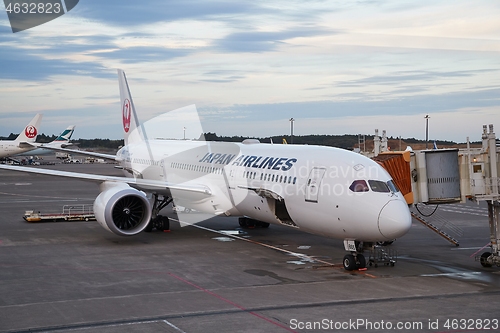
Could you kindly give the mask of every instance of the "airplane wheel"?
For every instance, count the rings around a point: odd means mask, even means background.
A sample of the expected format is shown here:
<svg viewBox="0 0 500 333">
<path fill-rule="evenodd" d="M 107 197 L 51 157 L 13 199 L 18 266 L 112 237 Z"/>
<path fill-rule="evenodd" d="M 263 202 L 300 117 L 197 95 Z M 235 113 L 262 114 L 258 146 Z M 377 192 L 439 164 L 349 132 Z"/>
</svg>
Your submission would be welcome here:
<svg viewBox="0 0 500 333">
<path fill-rule="evenodd" d="M 247 229 L 254 229 L 256 226 L 255 220 L 250 219 L 245 217 L 241 217 L 240 219 L 239 217 L 239 224 L 242 228 Z"/>
<path fill-rule="evenodd" d="M 343 263 L 344 269 L 348 271 L 352 271 L 352 270 L 356 269 L 356 261 L 353 255 L 352 254 L 348 254 L 344 256 Z"/>
<path fill-rule="evenodd" d="M 359 254 L 358 253 L 357 258 L 359 263 L 358 268 L 366 268 L 366 260 L 364 256 L 365 255 Z"/>
<path fill-rule="evenodd" d="M 162 217 L 160 215 L 154 220 L 154 224 L 153 224 L 156 229 L 156 230 L 161 231 L 165 230 L 163 228 Z"/>
<path fill-rule="evenodd" d="M 483 267 L 492 267 L 492 265 L 491 264 L 487 262 L 487 258 L 492 254 L 489 252 L 485 252 L 481 255 L 480 260 L 480 262 Z"/>
<path fill-rule="evenodd" d="M 243 228 L 247 228 L 248 226 L 247 219 L 245 218 L 239 218 L 239 225 Z"/>
<path fill-rule="evenodd" d="M 160 223 L 162 224 L 163 230 L 170 230 L 170 222 L 168 217 L 166 216 L 161 216 L 161 221 Z"/>
</svg>

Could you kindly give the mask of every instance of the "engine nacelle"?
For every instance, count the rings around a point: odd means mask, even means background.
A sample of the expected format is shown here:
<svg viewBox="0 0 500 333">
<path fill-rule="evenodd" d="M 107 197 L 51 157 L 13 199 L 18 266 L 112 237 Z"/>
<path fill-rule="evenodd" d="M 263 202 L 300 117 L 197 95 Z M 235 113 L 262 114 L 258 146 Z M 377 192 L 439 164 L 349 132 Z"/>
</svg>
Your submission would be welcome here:
<svg viewBox="0 0 500 333">
<path fill-rule="evenodd" d="M 94 211 L 95 217 L 99 224 L 109 231 L 117 235 L 124 236 L 128 236 L 135 235 L 143 231 L 150 221 L 152 212 L 151 204 L 144 193 L 133 188 L 125 184 L 119 184 L 106 182 L 101 185 L 101 192 L 94 202 Z"/>
</svg>

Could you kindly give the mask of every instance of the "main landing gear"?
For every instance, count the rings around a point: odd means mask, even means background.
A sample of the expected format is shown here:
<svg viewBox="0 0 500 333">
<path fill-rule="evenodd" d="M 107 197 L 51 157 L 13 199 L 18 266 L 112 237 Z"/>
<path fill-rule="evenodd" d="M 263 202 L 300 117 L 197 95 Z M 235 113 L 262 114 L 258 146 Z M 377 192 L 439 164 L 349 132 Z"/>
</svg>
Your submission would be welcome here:
<svg viewBox="0 0 500 333">
<path fill-rule="evenodd" d="M 349 240 L 344 240 L 344 244 L 346 251 L 348 251 L 351 253 L 345 255 L 343 261 L 343 265 L 345 270 L 350 271 L 358 269 L 362 269 L 366 268 L 366 260 L 363 254 L 364 250 L 364 246 L 362 242 Z"/>
<path fill-rule="evenodd" d="M 253 219 L 246 217 L 240 217 L 239 220 L 239 225 L 244 229 L 264 228 L 268 228 L 270 225 L 270 223 L 265 222 Z"/>
<path fill-rule="evenodd" d="M 164 196 L 160 196 L 157 194 L 153 194 L 154 200 L 152 210 L 152 216 L 151 220 L 144 230 L 146 232 L 151 232 L 155 228 L 159 231 L 165 231 L 170 229 L 169 224 L 169 218 L 166 216 L 159 215 L 159 212 L 164 208 L 170 204 L 173 200 L 172 198 Z"/>
</svg>

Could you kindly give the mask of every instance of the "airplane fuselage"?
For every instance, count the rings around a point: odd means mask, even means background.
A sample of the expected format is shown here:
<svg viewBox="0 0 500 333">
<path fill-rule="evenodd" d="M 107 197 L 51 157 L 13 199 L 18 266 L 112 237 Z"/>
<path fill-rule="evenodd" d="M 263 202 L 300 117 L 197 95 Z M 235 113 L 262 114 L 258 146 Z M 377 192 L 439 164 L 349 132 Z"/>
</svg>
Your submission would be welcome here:
<svg viewBox="0 0 500 333">
<path fill-rule="evenodd" d="M 129 176 L 186 185 L 204 185 L 211 189 L 211 195 L 194 195 L 185 191 L 165 190 L 165 194 L 172 196 L 176 205 L 184 206 L 199 211 L 217 215 L 244 216 L 269 223 L 284 225 L 312 233 L 335 238 L 368 241 L 390 240 L 401 236 L 409 230 L 411 219 L 406 202 L 400 192 L 394 187 L 390 175 L 374 161 L 359 154 L 338 148 L 314 146 L 261 144 L 253 141 L 245 143 L 212 142 L 173 140 L 149 140 L 125 146 L 117 153 L 117 160 Z"/>
<path fill-rule="evenodd" d="M 0 158 L 11 156 L 27 152 L 35 149 L 37 147 L 21 147 L 19 146 L 19 142 L 15 141 L 8 141 L 2 140 L 4 141 L 0 141 Z"/>
</svg>

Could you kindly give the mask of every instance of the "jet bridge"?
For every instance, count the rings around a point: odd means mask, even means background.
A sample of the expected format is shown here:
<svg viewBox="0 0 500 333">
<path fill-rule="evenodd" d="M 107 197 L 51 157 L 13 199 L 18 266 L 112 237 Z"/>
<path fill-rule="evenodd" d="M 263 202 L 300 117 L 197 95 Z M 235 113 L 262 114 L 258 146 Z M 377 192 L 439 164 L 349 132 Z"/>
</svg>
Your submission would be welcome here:
<svg viewBox="0 0 500 333">
<path fill-rule="evenodd" d="M 391 152 L 382 144 L 377 131 L 374 140 L 375 146 L 373 159 L 386 168 L 405 197 L 408 204 L 413 207 L 412 216 L 418 221 L 422 223 L 455 245 L 459 245 L 457 240 L 443 230 L 442 226 L 451 226 L 446 221 L 439 226 L 427 218 L 433 214 L 426 215 L 421 212 L 418 205 L 436 205 L 463 202 L 470 200 L 478 202 L 486 200 L 488 207 L 491 251 L 485 252 L 476 259 L 485 267 L 500 266 L 500 214 L 499 153 L 496 136 L 493 129 L 493 125 L 483 126 L 482 141 L 482 147 L 472 148 L 467 137 L 467 149 L 438 149 L 414 151 L 408 150 L 404 152 Z M 454 225 L 451 229 L 458 233 L 462 232 Z"/>
</svg>

